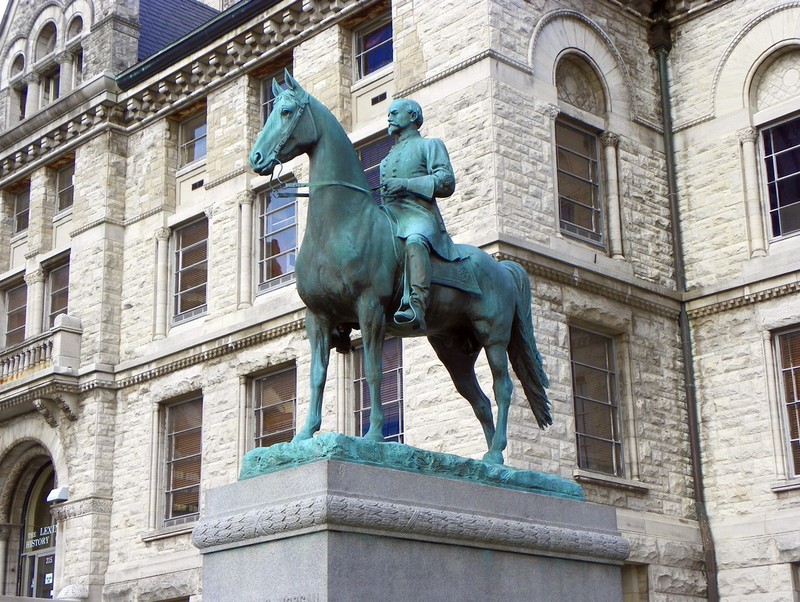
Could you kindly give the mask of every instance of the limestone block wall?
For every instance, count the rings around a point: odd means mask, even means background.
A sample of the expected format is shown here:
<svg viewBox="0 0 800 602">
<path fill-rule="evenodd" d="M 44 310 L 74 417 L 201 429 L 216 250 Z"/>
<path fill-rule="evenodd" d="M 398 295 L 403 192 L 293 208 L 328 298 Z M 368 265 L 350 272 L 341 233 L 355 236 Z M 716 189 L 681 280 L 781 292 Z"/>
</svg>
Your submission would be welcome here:
<svg viewBox="0 0 800 602">
<path fill-rule="evenodd" d="M 422 3 L 409 0 L 392 1 L 395 53 L 395 69 L 396 89 L 402 90 L 428 78 L 442 73 L 477 55 L 489 47 L 488 12 L 489 3 L 484 0 L 472 0 L 462 3 L 448 2 L 444 5 L 428 0 Z"/>
</svg>

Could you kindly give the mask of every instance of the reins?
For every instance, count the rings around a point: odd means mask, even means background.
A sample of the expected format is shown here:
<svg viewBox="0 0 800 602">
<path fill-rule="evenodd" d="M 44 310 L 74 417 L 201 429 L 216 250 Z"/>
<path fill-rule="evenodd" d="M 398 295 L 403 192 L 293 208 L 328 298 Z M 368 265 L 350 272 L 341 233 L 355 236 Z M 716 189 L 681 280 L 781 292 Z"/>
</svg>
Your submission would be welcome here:
<svg viewBox="0 0 800 602">
<path fill-rule="evenodd" d="M 280 170 L 276 177 L 277 184 L 271 187 L 274 191 L 285 188 L 317 188 L 335 186 L 339 186 L 351 189 L 366 194 L 371 198 L 373 192 L 379 189 L 379 187 L 369 190 L 351 183 L 340 180 L 335 180 L 311 183 L 297 182 L 282 182 L 280 179 Z M 282 169 L 282 163 L 276 158 L 279 152 L 289 139 L 293 133 L 306 108 L 309 104 L 309 96 L 306 92 L 303 97 L 298 98 L 298 107 L 286 132 L 276 145 L 273 152 L 279 167 Z M 276 197 L 310 197 L 309 193 L 275 192 Z M 309 114 L 314 132 L 314 137 L 316 138 L 317 129 L 315 120 L 312 112 L 310 110 Z"/>
</svg>

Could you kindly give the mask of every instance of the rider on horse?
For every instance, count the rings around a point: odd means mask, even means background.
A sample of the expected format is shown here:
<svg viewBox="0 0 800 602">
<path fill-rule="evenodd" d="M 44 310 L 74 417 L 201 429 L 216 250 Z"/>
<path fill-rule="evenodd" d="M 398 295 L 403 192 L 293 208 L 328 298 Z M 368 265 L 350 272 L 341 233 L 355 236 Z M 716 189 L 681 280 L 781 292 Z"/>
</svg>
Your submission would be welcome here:
<svg viewBox="0 0 800 602">
<path fill-rule="evenodd" d="M 423 119 L 421 106 L 415 101 L 408 99 L 397 99 L 392 102 L 388 114 L 388 132 L 398 140 L 380 164 L 381 190 L 385 208 L 393 215 L 397 224 L 397 236 L 405 241 L 404 297 L 402 306 L 394 315 L 395 323 L 417 329 L 426 330 L 425 317 L 431 281 L 430 252 L 448 261 L 459 259 L 459 254 L 447 232 L 436 202 L 437 198 L 452 196 L 455 188 L 455 178 L 445 145 L 440 139 L 422 138 L 419 132 Z"/>
</svg>

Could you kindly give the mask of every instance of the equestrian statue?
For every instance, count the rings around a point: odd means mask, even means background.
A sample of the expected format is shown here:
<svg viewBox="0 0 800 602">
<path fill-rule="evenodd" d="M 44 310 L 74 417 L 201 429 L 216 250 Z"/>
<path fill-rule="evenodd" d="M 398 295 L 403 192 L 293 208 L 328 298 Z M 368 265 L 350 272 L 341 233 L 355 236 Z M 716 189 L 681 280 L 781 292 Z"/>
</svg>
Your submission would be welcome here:
<svg viewBox="0 0 800 602">
<path fill-rule="evenodd" d="M 523 267 L 513 261 L 497 261 L 477 247 L 453 243 L 446 230 L 435 199 L 453 195 L 456 181 L 444 142 L 422 137 L 418 131 L 424 120 L 419 103 L 403 98 L 390 103 L 388 131 L 397 141 L 380 165 L 382 205 L 376 203 L 351 141 L 333 114 L 286 73 L 286 90 L 273 81 L 274 106 L 249 156 L 250 165 L 259 175 L 269 175 L 284 162 L 305 153 L 309 158 L 307 226 L 296 262 L 297 291 L 307 307 L 306 328 L 311 348 L 310 405 L 306 421 L 294 440 L 310 439 L 321 426 L 322 399 L 331 349 L 347 350 L 351 328 L 360 329 L 364 350 L 364 366 L 371 402 L 367 440 L 383 441 L 384 414 L 381 403 L 382 347 L 385 336 L 425 336 L 446 368 L 458 392 L 469 401 L 483 429 L 488 448 L 483 461 L 502 465 L 507 439 L 507 422 L 513 387 L 509 372 L 509 361 L 519 379 L 540 429 L 552 423 L 546 390 L 548 382 L 534 338 L 529 277 Z M 478 384 L 473 365 L 483 349 L 490 367 L 497 410 L 496 429 L 490 401 Z"/>
</svg>

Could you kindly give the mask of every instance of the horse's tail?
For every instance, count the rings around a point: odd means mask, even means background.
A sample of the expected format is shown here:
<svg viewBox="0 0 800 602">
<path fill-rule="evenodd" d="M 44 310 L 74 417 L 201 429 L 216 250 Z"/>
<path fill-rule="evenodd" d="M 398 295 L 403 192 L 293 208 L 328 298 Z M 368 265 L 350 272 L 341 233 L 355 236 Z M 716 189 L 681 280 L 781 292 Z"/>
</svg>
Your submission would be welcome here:
<svg viewBox="0 0 800 602">
<path fill-rule="evenodd" d="M 537 349 L 532 320 L 531 306 L 532 296 L 527 273 L 523 267 L 512 261 L 504 261 L 500 264 L 509 272 L 514 281 L 516 290 L 515 301 L 515 313 L 508 350 L 509 358 L 514 371 L 521 383 L 539 427 L 544 428 L 553 423 L 550 411 L 550 405 L 545 389 L 550 383 L 544 370 L 542 359 Z"/>
</svg>

